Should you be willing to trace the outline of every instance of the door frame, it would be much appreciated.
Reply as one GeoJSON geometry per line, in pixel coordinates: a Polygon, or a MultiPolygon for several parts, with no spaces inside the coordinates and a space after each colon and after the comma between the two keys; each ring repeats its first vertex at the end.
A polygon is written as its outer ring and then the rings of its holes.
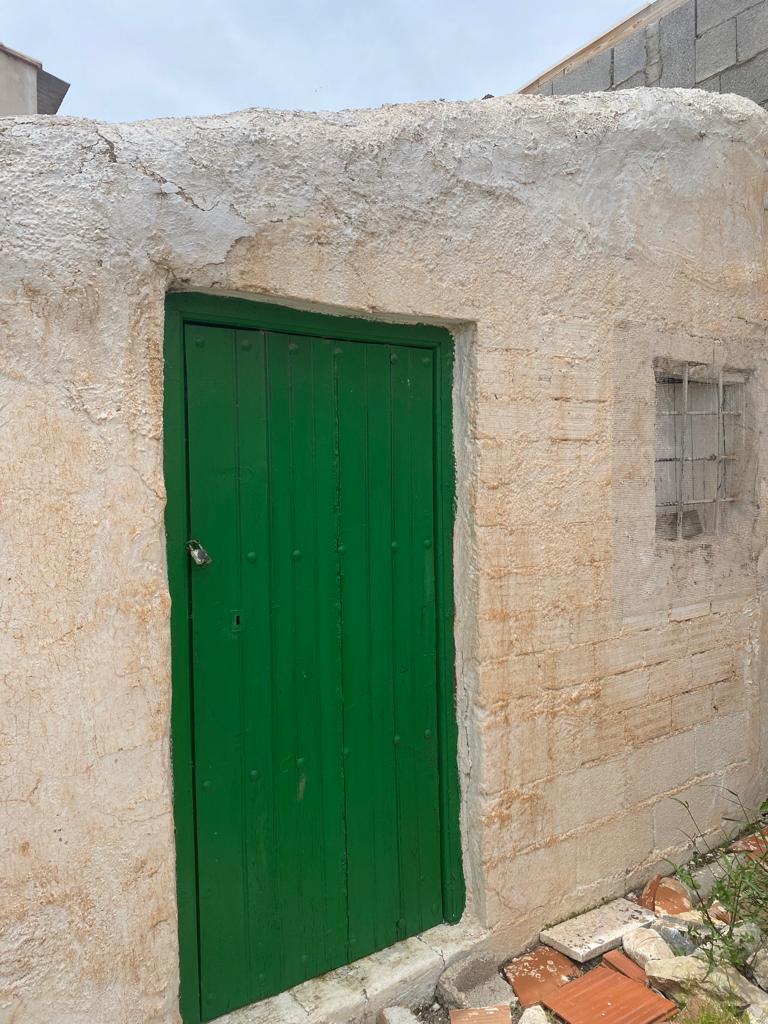
{"type": "Polygon", "coordinates": [[[167,498],[165,518],[168,578],[171,601],[171,751],[175,827],[180,975],[179,1005],[184,1024],[200,1024],[199,934],[198,927],[196,831],[193,777],[194,763],[193,739],[189,561],[185,546],[190,533],[187,470],[186,386],[184,367],[184,328],[188,324],[263,330],[361,342],[400,343],[433,350],[435,371],[435,508],[436,544],[439,767],[439,797],[443,916],[445,922],[456,923],[463,913],[465,897],[459,817],[460,800],[455,692],[453,545],[455,505],[455,470],[452,421],[453,337],[447,329],[431,325],[391,323],[309,312],[256,301],[198,293],[170,293],[166,296],[164,342],[164,470],[167,498]]]}

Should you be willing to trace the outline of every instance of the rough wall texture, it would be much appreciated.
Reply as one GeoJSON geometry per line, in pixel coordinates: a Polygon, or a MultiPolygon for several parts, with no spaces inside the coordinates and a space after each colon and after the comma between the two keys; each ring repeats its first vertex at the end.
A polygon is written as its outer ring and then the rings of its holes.
{"type": "Polygon", "coordinates": [[[457,333],[456,420],[458,499],[456,551],[457,675],[468,909],[508,950],[529,940],[541,924],[619,892],[685,846],[672,793],[690,800],[703,828],[718,829],[728,786],[754,798],[764,769],[762,598],[767,560],[762,435],[756,436],[756,497],[736,535],[707,543],[658,544],[654,537],[654,356],[712,357],[752,371],[751,402],[765,412],[765,216],[767,127],[764,113],[747,101],[674,90],[558,99],[511,97],[470,104],[432,104],[326,115],[248,111],[225,117],[113,126],[73,120],[9,119],[0,122],[0,450],[2,489],[0,637],[1,753],[0,1021],[23,1024],[170,1024],[177,1019],[178,975],[169,738],[170,666],[163,523],[162,350],[164,295],[168,289],[208,289],[378,316],[445,322],[457,333]]]}
{"type": "Polygon", "coordinates": [[[535,90],[542,95],[560,95],[648,86],[694,88],[745,96],[764,106],[768,104],[768,0],[685,0],[658,20],[639,29],[623,40],[574,65],[535,90]]]}

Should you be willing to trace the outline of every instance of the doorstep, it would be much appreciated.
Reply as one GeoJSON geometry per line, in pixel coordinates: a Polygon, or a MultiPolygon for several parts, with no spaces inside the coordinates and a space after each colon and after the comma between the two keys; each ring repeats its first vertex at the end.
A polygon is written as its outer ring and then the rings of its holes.
{"type": "Polygon", "coordinates": [[[219,1017],[211,1024],[374,1024],[380,1011],[391,1005],[417,1006],[432,1003],[437,982],[445,968],[481,945],[490,934],[473,922],[462,922],[456,925],[441,925],[322,976],[305,982],[286,992],[219,1017]]]}

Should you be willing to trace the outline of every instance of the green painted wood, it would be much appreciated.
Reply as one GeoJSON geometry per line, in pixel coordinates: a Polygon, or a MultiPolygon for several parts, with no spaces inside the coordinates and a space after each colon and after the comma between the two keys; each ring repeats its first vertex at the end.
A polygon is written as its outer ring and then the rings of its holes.
{"type": "Polygon", "coordinates": [[[273,993],[347,962],[344,797],[342,750],[335,444],[332,393],[332,367],[330,347],[316,340],[269,335],[267,373],[270,486],[272,667],[275,788],[273,798],[279,860],[274,878],[276,910],[279,914],[281,974],[268,986],[273,993]]]}
{"type": "Polygon", "coordinates": [[[166,458],[188,456],[188,494],[183,473],[167,466],[169,579],[173,598],[174,737],[178,870],[182,978],[181,1007],[186,1024],[197,1024],[460,914],[463,900],[459,839],[453,693],[451,547],[453,485],[450,434],[451,347],[445,330],[324,317],[235,300],[169,295],[166,331],[166,458]],[[215,557],[211,567],[190,569],[178,550],[191,530],[215,557]],[[188,339],[185,376],[181,352],[185,332],[188,339]]]}
{"type": "Polygon", "coordinates": [[[166,512],[166,531],[169,590],[172,598],[170,619],[172,664],[171,749],[174,783],[174,801],[180,978],[179,1009],[185,1024],[197,1024],[200,1018],[199,991],[196,826],[194,798],[189,583],[189,559],[185,546],[189,537],[187,476],[186,400],[183,345],[184,321],[181,311],[167,308],[165,321],[164,470],[167,497],[166,512]]]}
{"type": "Polygon", "coordinates": [[[398,935],[400,888],[394,737],[395,729],[392,637],[391,518],[391,405],[388,385],[390,358],[388,346],[369,346],[351,342],[337,346],[338,420],[340,463],[340,523],[345,759],[346,771],[350,957],[354,959],[396,942],[398,935]]]}
{"type": "Polygon", "coordinates": [[[395,711],[400,865],[401,869],[401,936],[415,934],[442,919],[437,723],[436,623],[435,619],[436,585],[434,566],[433,397],[432,354],[407,348],[392,351],[390,379],[393,411],[392,522],[397,547],[393,554],[392,565],[395,616],[393,634],[396,707],[395,711]]]}
{"type": "Polygon", "coordinates": [[[266,403],[266,340],[263,333],[239,330],[236,335],[239,496],[241,597],[239,607],[243,689],[243,718],[241,724],[244,752],[244,769],[247,886],[242,895],[248,921],[247,972],[257,991],[265,991],[283,968],[275,938],[282,921],[276,910],[272,883],[280,866],[273,810],[273,742],[274,692],[272,673],[271,608],[269,588],[262,583],[269,578],[271,559],[271,531],[269,502],[264,498],[270,493],[270,462],[267,421],[263,413],[266,403]]]}
{"type": "Polygon", "coordinates": [[[241,725],[244,720],[241,633],[234,622],[241,603],[238,443],[236,387],[235,336],[231,329],[192,327],[186,331],[186,370],[188,389],[188,453],[191,536],[200,540],[213,557],[213,564],[192,574],[192,645],[194,696],[195,790],[197,815],[199,929],[203,938],[200,960],[203,1019],[210,1019],[249,1001],[250,991],[243,965],[250,959],[247,899],[244,739],[241,725]]]}

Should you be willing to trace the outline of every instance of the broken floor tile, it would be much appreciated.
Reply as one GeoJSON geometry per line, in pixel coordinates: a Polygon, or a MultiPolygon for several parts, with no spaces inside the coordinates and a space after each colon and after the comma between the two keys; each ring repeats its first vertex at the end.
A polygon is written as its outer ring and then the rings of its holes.
{"type": "Polygon", "coordinates": [[[605,966],[599,966],[581,978],[549,994],[544,1001],[545,1006],[552,1010],[568,1024],[653,1024],[664,1019],[677,1010],[676,1004],[641,984],[605,966]]]}
{"type": "Polygon", "coordinates": [[[450,1010],[450,1024],[511,1024],[511,1010],[509,1004],[492,1007],[457,1009],[450,1010]]]}
{"type": "Polygon", "coordinates": [[[498,959],[495,955],[487,953],[480,953],[471,955],[449,967],[441,976],[437,984],[436,999],[447,1008],[493,1007],[504,1004],[510,1006],[516,999],[510,985],[500,974],[498,968],[498,959]]]}
{"type": "Polygon", "coordinates": [[[663,876],[657,874],[644,887],[638,898],[639,905],[650,911],[655,911],[655,900],[656,892],[663,876]]]}
{"type": "Polygon", "coordinates": [[[732,916],[720,901],[716,900],[710,904],[708,911],[710,917],[714,920],[727,925],[731,924],[733,919],[732,916]]]}
{"type": "Polygon", "coordinates": [[[675,916],[692,911],[693,905],[689,890],[679,879],[657,875],[645,887],[639,899],[641,906],[660,915],[675,916]]]}
{"type": "Polygon", "coordinates": [[[544,993],[563,986],[581,975],[582,971],[574,962],[560,952],[548,946],[540,946],[535,949],[515,958],[504,967],[504,974],[518,999],[523,1007],[530,1007],[541,1002],[544,993]]]}
{"type": "Polygon", "coordinates": [[[748,854],[750,858],[760,862],[768,861],[768,829],[763,829],[762,831],[743,837],[731,844],[730,850],[734,852],[744,852],[748,854]]]}
{"type": "Polygon", "coordinates": [[[579,962],[583,963],[621,945],[623,934],[656,920],[653,913],[625,899],[619,899],[543,931],[540,935],[541,941],[579,962]]]}
{"type": "MultiPolygon", "coordinates": [[[[618,949],[614,949],[603,955],[603,963],[627,977],[642,984],[647,984],[647,978],[644,970],[630,958],[618,949]]],[[[648,929],[641,929],[641,931],[648,931],[648,929]]]]}

